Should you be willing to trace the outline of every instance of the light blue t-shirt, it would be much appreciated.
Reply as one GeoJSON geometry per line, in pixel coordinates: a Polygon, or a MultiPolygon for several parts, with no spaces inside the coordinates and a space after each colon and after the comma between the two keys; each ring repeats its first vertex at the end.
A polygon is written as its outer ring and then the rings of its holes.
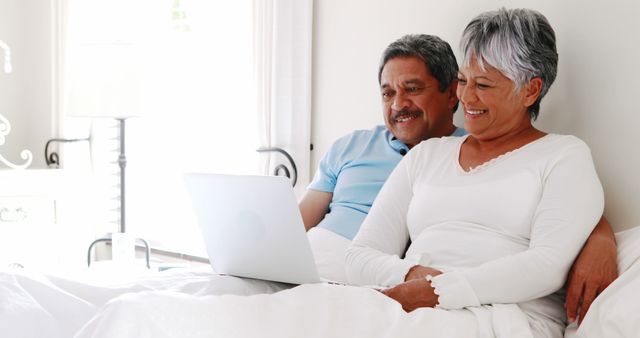
{"type": "MultiPolygon", "coordinates": [[[[395,138],[391,132],[384,126],[378,126],[371,130],[357,130],[337,140],[321,160],[313,180],[307,188],[314,190],[333,193],[329,211],[317,226],[324,228],[351,240],[355,237],[373,202],[387,178],[409,149],[405,144],[395,138]]],[[[451,136],[462,136],[466,134],[465,129],[457,128],[451,136]]]]}

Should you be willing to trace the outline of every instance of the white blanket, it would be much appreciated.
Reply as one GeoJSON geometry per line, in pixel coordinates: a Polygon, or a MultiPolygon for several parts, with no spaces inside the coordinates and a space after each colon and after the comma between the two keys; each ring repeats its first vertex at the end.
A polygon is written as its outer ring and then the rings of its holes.
{"type": "MultiPolygon", "coordinates": [[[[433,337],[528,337],[528,323],[516,305],[500,305],[447,312],[435,309],[420,309],[408,314],[394,301],[372,289],[331,285],[306,285],[286,290],[287,285],[216,275],[209,271],[170,271],[156,275],[112,282],[93,282],[42,275],[23,270],[13,271],[0,271],[0,336],[13,338],[126,337],[398,337],[428,336],[433,337]],[[220,294],[235,294],[223,296],[211,296],[220,294]]],[[[640,290],[640,227],[617,235],[619,247],[619,269],[623,274],[597,298],[579,329],[569,329],[566,337],[636,337],[640,329],[640,305],[636,300],[640,290]]]]}
{"type": "Polygon", "coordinates": [[[446,311],[431,309],[421,309],[408,314],[403,311],[398,303],[376,291],[368,288],[318,284],[301,286],[270,295],[264,294],[286,289],[285,285],[197,272],[164,274],[109,286],[91,284],[55,277],[20,272],[16,273],[0,273],[0,331],[3,337],[21,338],[116,337],[328,337],[415,337],[428,332],[438,337],[528,337],[528,323],[516,305],[490,306],[470,310],[446,311]],[[234,293],[236,295],[212,296],[212,294],[234,293]]]}
{"type": "MultiPolygon", "coordinates": [[[[108,275],[93,273],[89,276],[76,276],[75,280],[53,276],[46,276],[26,270],[15,270],[11,271],[0,271],[0,337],[21,338],[71,338],[93,317],[99,314],[106,303],[123,295],[142,294],[149,292],[158,291],[188,294],[195,298],[208,295],[219,294],[253,295],[263,293],[272,293],[289,287],[284,284],[217,275],[210,271],[172,271],[122,280],[115,280],[108,275]]],[[[132,319],[128,321],[134,323],[132,319]]]]}
{"type": "Polygon", "coordinates": [[[448,311],[426,308],[406,314],[398,303],[374,290],[365,288],[317,284],[300,286],[271,295],[241,296],[220,296],[196,297],[179,293],[159,292],[125,295],[109,302],[101,312],[78,334],[77,338],[126,337],[152,337],[156,338],[173,337],[425,337],[529,337],[529,326],[523,314],[516,305],[489,306],[468,310],[448,311]]]}

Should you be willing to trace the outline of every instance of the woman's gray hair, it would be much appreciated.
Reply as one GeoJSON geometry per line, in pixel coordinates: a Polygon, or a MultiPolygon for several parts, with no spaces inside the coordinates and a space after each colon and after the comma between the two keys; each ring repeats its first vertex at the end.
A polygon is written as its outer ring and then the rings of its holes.
{"type": "Polygon", "coordinates": [[[516,90],[520,88],[533,78],[538,77],[542,80],[541,92],[534,104],[529,107],[528,111],[532,120],[536,119],[539,113],[540,103],[554,81],[557,73],[558,54],[556,48],[556,40],[554,31],[544,15],[534,10],[528,9],[508,9],[502,8],[496,11],[485,12],[477,16],[468,24],[463,33],[460,44],[463,55],[462,67],[468,67],[473,57],[481,69],[485,70],[485,63],[498,70],[515,83],[516,90]]]}
{"type": "MultiPolygon", "coordinates": [[[[415,57],[423,61],[428,71],[438,82],[440,92],[444,92],[457,77],[458,69],[458,64],[452,49],[448,43],[436,36],[423,34],[410,34],[404,36],[390,44],[383,53],[379,67],[378,79],[380,84],[383,69],[387,62],[392,59],[398,57],[415,57]]],[[[453,108],[453,112],[457,111],[458,104],[453,108]]]]}

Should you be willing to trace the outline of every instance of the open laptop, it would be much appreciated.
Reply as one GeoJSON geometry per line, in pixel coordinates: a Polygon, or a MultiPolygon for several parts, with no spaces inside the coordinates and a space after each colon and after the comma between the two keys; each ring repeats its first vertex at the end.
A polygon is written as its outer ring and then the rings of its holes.
{"type": "Polygon", "coordinates": [[[185,175],[186,186],[192,200],[197,220],[202,231],[209,259],[214,270],[218,273],[236,276],[296,284],[321,282],[289,178],[273,176],[230,175],[193,173],[185,175]]]}

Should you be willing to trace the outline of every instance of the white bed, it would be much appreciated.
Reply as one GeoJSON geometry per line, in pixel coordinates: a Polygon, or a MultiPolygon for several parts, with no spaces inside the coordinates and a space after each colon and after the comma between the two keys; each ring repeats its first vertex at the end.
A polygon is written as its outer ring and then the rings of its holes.
{"type": "MultiPolygon", "coordinates": [[[[526,336],[517,330],[526,325],[510,305],[489,307],[465,312],[463,325],[458,315],[455,325],[451,325],[450,317],[445,312],[423,309],[407,314],[392,300],[371,289],[331,285],[305,285],[287,290],[285,285],[216,275],[209,270],[177,270],[107,282],[99,275],[81,275],[64,278],[22,270],[0,271],[0,330],[2,337],[20,338],[25,337],[230,337],[404,337],[425,336],[426,331],[430,337],[459,337],[480,336],[515,337],[526,336]],[[487,319],[493,322],[494,329],[483,327],[481,323],[487,319]],[[438,312],[434,315],[424,316],[426,312],[438,312]],[[226,294],[220,297],[211,295],[226,294]]],[[[638,337],[640,330],[640,304],[636,299],[640,291],[640,227],[618,233],[620,277],[597,298],[581,326],[568,328],[565,337],[638,337]]]]}

